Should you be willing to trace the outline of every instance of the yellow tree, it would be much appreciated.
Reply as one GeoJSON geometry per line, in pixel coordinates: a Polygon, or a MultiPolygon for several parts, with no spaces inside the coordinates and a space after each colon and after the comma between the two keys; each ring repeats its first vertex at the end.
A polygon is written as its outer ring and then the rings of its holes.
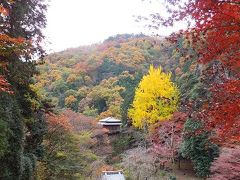
{"type": "Polygon", "coordinates": [[[136,90],[134,100],[132,106],[128,111],[128,115],[132,120],[133,125],[138,128],[144,128],[159,121],[170,119],[173,113],[177,110],[178,106],[179,97],[180,93],[177,87],[171,80],[171,73],[163,73],[161,67],[156,69],[152,66],[150,66],[149,73],[143,77],[136,90]]]}

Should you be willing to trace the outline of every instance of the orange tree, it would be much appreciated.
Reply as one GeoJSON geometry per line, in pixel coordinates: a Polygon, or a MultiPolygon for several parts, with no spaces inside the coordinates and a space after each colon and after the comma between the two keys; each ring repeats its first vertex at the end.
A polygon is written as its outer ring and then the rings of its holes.
{"type": "MultiPolygon", "coordinates": [[[[1,32],[0,35],[0,68],[3,74],[6,70],[7,62],[7,57],[13,53],[17,53],[22,54],[24,49],[19,47],[22,46],[24,42],[24,39],[22,38],[13,38],[3,32],[1,32]]],[[[9,85],[6,79],[3,75],[0,75],[0,92],[10,92],[9,85]]],[[[9,10],[3,7],[2,3],[0,6],[0,12],[1,18],[8,18],[9,14],[9,10]]]]}

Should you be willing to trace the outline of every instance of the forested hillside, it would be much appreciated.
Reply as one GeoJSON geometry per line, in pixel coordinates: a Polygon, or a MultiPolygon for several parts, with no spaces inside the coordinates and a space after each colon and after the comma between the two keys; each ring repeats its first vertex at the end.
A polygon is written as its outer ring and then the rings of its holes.
{"type": "MultiPolygon", "coordinates": [[[[177,43],[173,44],[163,38],[155,38],[142,35],[133,35],[125,34],[108,38],[103,43],[71,49],[49,55],[45,59],[43,64],[38,66],[39,75],[34,77],[34,87],[40,96],[47,98],[58,110],[63,111],[68,108],[78,113],[95,118],[94,123],[99,119],[111,116],[122,119],[125,127],[124,130],[127,136],[123,134],[110,141],[110,150],[98,157],[104,161],[103,166],[110,165],[121,162],[122,157],[121,153],[128,149],[140,145],[145,141],[150,145],[150,150],[154,155],[154,162],[165,158],[174,162],[179,155],[187,159],[191,159],[198,175],[204,177],[209,173],[209,167],[214,158],[218,153],[218,146],[212,143],[208,140],[210,135],[207,131],[202,134],[192,137],[192,135],[188,136],[188,132],[197,133],[202,126],[201,122],[196,121],[192,119],[192,114],[197,113],[205,102],[209,101],[210,97],[209,84],[215,82],[219,81],[219,75],[224,72],[217,72],[209,78],[206,71],[222,65],[216,62],[205,64],[197,64],[196,54],[188,40],[183,36],[178,38],[177,43]],[[133,103],[136,90],[143,76],[147,74],[150,64],[157,68],[161,67],[163,72],[171,73],[170,81],[174,82],[179,90],[180,99],[175,99],[175,108],[171,109],[173,104],[164,107],[159,106],[158,112],[163,111],[163,108],[167,108],[165,112],[156,116],[155,120],[150,119],[154,115],[153,111],[148,110],[150,121],[150,132],[133,130],[128,126],[134,121],[134,127],[141,127],[142,122],[136,122],[135,117],[139,115],[140,119],[145,116],[143,111],[135,109],[143,102],[143,107],[147,107],[147,99],[133,103]],[[197,141],[200,143],[198,149],[191,149],[189,146],[197,141]],[[172,119],[164,124],[157,121],[160,119],[172,119]],[[173,138],[173,146],[166,143],[173,138]],[[174,134],[169,133],[174,126],[174,134]],[[185,131],[186,137],[181,136],[183,131],[185,131]],[[162,139],[162,133],[168,135],[162,139]],[[210,145],[206,150],[205,143],[210,145]],[[202,155],[197,155],[200,150],[202,155]],[[133,113],[130,115],[130,107],[133,113]],[[152,124],[155,129],[152,129],[152,124]],[[173,117],[170,116],[174,113],[173,117]]],[[[158,86],[150,77],[150,81],[145,83],[142,88],[153,88],[158,86]]],[[[71,121],[71,111],[68,110],[66,117],[71,121]]],[[[161,84],[159,87],[160,97],[164,90],[161,84]]],[[[93,130],[86,131],[92,135],[93,130]]],[[[166,87],[167,92],[172,87],[166,87]]],[[[156,98],[152,97],[152,102],[156,98]]],[[[154,171],[152,168],[149,172],[154,171]]],[[[134,171],[130,167],[130,171],[134,171]]]]}
{"type": "Polygon", "coordinates": [[[126,34],[108,38],[103,43],[90,46],[71,49],[58,53],[52,54],[46,57],[43,65],[38,66],[40,75],[35,77],[35,87],[39,89],[44,96],[52,99],[53,103],[60,108],[70,108],[75,111],[95,117],[103,117],[110,116],[121,117],[125,122],[127,119],[127,111],[133,99],[135,89],[144,74],[148,71],[149,65],[162,66],[165,71],[173,72],[173,80],[176,74],[178,76],[189,71],[192,62],[186,62],[183,57],[180,61],[173,47],[167,41],[162,38],[158,39],[149,37],[142,35],[130,35],[126,34]],[[184,67],[183,72],[180,71],[179,63],[184,67]]]}

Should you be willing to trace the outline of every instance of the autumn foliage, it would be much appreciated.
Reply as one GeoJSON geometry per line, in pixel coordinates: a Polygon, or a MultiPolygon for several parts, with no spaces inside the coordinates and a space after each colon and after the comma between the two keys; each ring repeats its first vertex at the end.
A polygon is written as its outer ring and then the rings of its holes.
{"type": "Polygon", "coordinates": [[[135,127],[140,128],[145,128],[145,126],[148,126],[157,122],[157,121],[161,121],[166,120],[171,118],[173,113],[178,109],[179,92],[177,88],[171,80],[171,74],[167,74],[163,72],[161,68],[156,69],[152,66],[150,66],[149,73],[145,75],[139,84],[138,88],[136,90],[134,99],[132,107],[129,111],[129,116],[132,120],[135,127]]]}
{"type": "Polygon", "coordinates": [[[204,112],[205,114],[205,118],[209,120],[205,123],[207,123],[207,127],[215,132],[214,139],[220,142],[239,142],[240,140],[240,119],[239,115],[240,111],[240,85],[239,80],[228,80],[223,83],[224,84],[219,84],[217,85],[212,89],[213,93],[213,97],[206,112],[204,112]]]}
{"type": "MultiPolygon", "coordinates": [[[[7,57],[13,53],[14,53],[18,55],[27,54],[31,53],[27,47],[28,45],[30,48],[30,41],[26,41],[24,38],[20,37],[12,37],[3,31],[3,32],[0,33],[0,59],[1,61],[5,61],[7,60],[6,57],[7,57]]],[[[9,9],[10,7],[7,8],[3,7],[0,3],[0,15],[3,17],[7,18],[9,15],[9,9]]],[[[8,1],[9,5],[13,3],[13,1],[8,1]]]]}
{"type": "MultiPolygon", "coordinates": [[[[0,70],[1,70],[6,73],[7,73],[7,67],[9,59],[8,60],[9,56],[10,56],[14,54],[18,56],[27,55],[31,54],[30,53],[30,49],[27,48],[29,48],[31,43],[25,40],[24,38],[20,37],[12,37],[8,35],[5,33],[1,32],[0,35],[0,70]]],[[[0,75],[0,92],[4,92],[13,93],[10,89],[9,83],[3,75],[0,75]]],[[[9,9],[5,8],[0,4],[0,16],[4,17],[6,19],[9,14],[9,9]]],[[[7,2],[10,4],[13,2],[11,1],[7,2]]]]}
{"type": "Polygon", "coordinates": [[[31,48],[31,44],[30,41],[26,41],[25,39],[21,37],[15,38],[9,36],[5,34],[0,34],[0,48],[1,60],[3,61],[7,61],[7,57],[11,55],[11,54],[22,55],[29,55],[31,51],[30,46],[31,48]]]}
{"type": "MultiPolygon", "coordinates": [[[[162,16],[159,14],[152,14],[153,22],[155,22],[153,26],[157,28],[161,24],[167,26],[172,26],[175,21],[187,21],[189,25],[189,29],[185,32],[193,39],[193,44],[198,45],[194,47],[198,49],[200,56],[199,61],[205,63],[216,59],[220,60],[225,64],[232,67],[236,68],[240,68],[239,57],[240,36],[238,32],[240,29],[239,25],[240,19],[240,0],[221,1],[223,0],[188,0],[184,1],[178,0],[167,0],[166,8],[170,15],[167,18],[162,16]],[[174,8],[178,6],[178,9],[174,8]]],[[[180,34],[184,33],[180,30],[180,34]]]]}
{"type": "Polygon", "coordinates": [[[240,0],[227,1],[217,0],[216,1],[210,0],[206,0],[194,1],[190,0],[186,10],[188,10],[189,15],[194,19],[196,24],[193,30],[197,32],[198,40],[202,32],[204,35],[204,39],[202,40],[204,45],[199,52],[201,56],[200,61],[203,62],[208,62],[214,59],[218,59],[228,66],[235,68],[240,68],[240,53],[239,49],[240,45],[240,33],[239,35],[240,27],[239,25],[240,21],[240,0]]]}
{"type": "Polygon", "coordinates": [[[13,93],[12,92],[11,90],[10,92],[10,87],[8,82],[7,81],[4,77],[0,75],[0,93],[3,92],[13,93]]]}
{"type": "Polygon", "coordinates": [[[156,157],[164,159],[168,161],[172,161],[173,163],[176,158],[177,158],[181,142],[182,142],[183,135],[182,133],[183,127],[187,117],[185,113],[179,112],[175,112],[170,120],[162,122],[159,122],[154,125],[154,127],[150,133],[150,138],[152,143],[152,147],[151,150],[155,155],[156,157]]]}
{"type": "Polygon", "coordinates": [[[222,149],[222,152],[218,158],[212,163],[211,172],[210,180],[230,180],[239,179],[240,175],[240,148],[239,146],[235,146],[237,147],[227,148],[227,147],[222,149]]]}
{"type": "Polygon", "coordinates": [[[224,66],[225,70],[229,70],[234,72],[233,75],[226,77],[226,81],[222,82],[216,81],[211,89],[212,93],[212,99],[206,107],[204,111],[208,117],[203,119],[206,123],[206,127],[210,129],[213,128],[220,142],[228,140],[239,141],[239,105],[239,87],[240,49],[239,51],[240,43],[240,33],[239,35],[240,27],[239,25],[240,21],[240,0],[234,0],[227,1],[217,0],[189,0],[185,1],[177,0],[166,0],[166,8],[169,14],[167,18],[162,16],[159,14],[151,14],[154,23],[153,27],[158,28],[160,24],[167,26],[172,26],[177,21],[183,21],[188,22],[189,25],[187,30],[174,33],[170,39],[174,42],[176,42],[176,38],[178,38],[184,34],[188,39],[191,45],[198,54],[198,62],[201,64],[206,64],[214,60],[220,61],[224,66]]]}
{"type": "Polygon", "coordinates": [[[58,129],[63,128],[61,129],[66,130],[68,131],[72,129],[73,128],[69,121],[69,119],[66,115],[62,114],[57,115],[52,113],[46,115],[48,127],[48,131],[51,132],[53,132],[57,130],[58,129]]]}
{"type": "Polygon", "coordinates": [[[8,9],[7,9],[0,5],[0,14],[4,16],[7,16],[9,13],[8,9]]]}

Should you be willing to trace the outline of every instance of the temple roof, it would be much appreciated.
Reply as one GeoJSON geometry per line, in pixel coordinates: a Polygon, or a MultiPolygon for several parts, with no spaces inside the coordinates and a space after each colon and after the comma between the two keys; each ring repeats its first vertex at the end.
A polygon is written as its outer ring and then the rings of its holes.
{"type": "Polygon", "coordinates": [[[104,125],[121,125],[122,123],[120,122],[122,121],[113,117],[108,117],[100,120],[99,119],[99,124],[104,125]]]}

